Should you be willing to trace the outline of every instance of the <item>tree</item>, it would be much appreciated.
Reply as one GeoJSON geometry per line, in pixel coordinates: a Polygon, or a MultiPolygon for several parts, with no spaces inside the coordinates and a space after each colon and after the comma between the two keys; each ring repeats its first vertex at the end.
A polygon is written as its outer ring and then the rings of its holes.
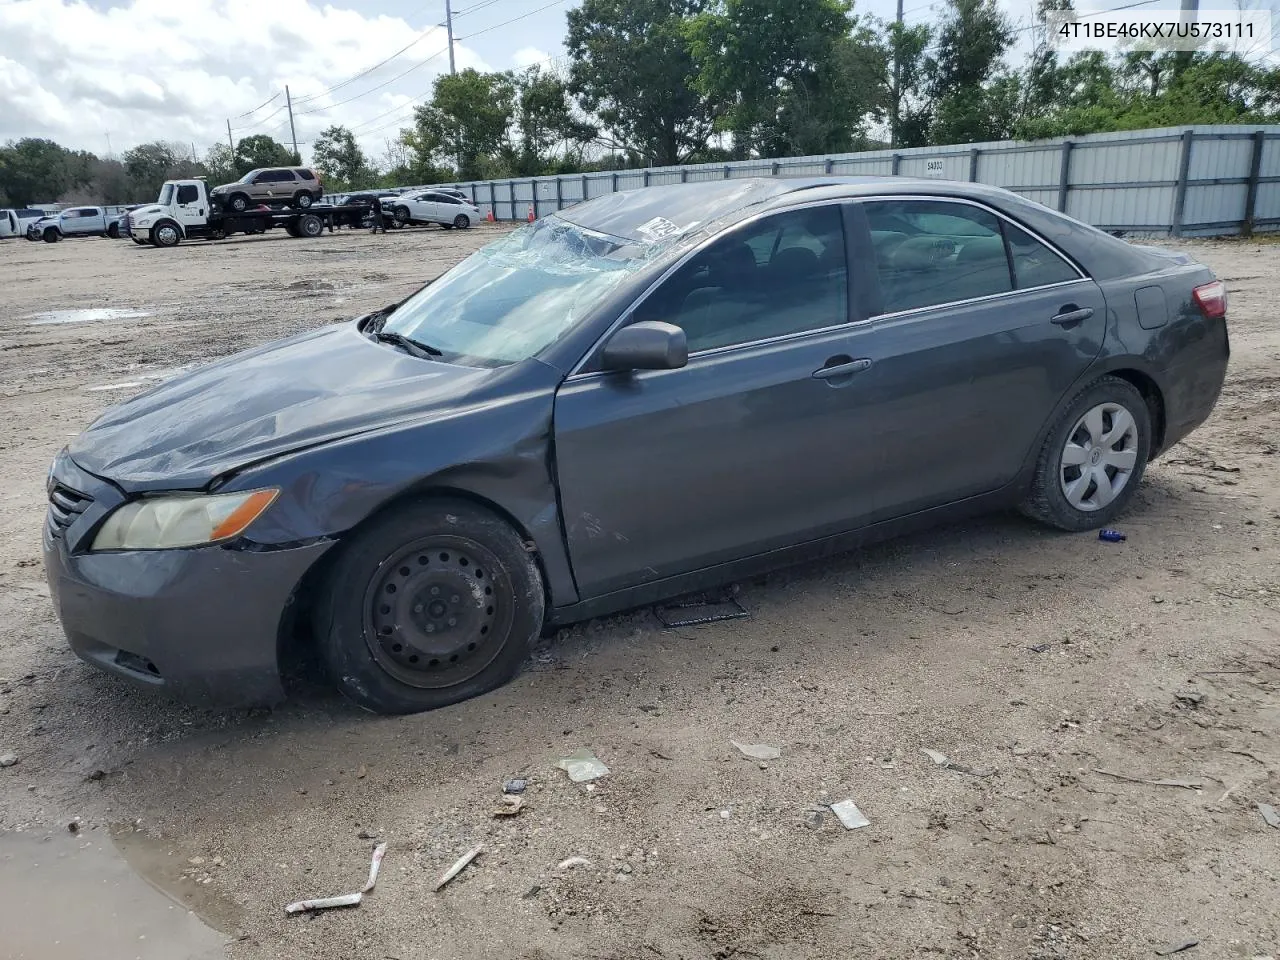
{"type": "Polygon", "coordinates": [[[890,119],[889,131],[891,146],[927,146],[932,120],[932,105],[928,94],[929,76],[926,52],[932,42],[933,32],[928,24],[906,25],[895,21],[882,26],[888,41],[888,60],[891,65],[888,96],[890,119]]]}
{"type": "Polygon", "coordinates": [[[414,127],[402,134],[415,155],[415,166],[425,170],[456,158],[458,178],[463,180],[484,179],[493,172],[493,160],[504,145],[514,116],[515,86],[508,73],[482,73],[469,68],[454,75],[442,75],[435,80],[431,102],[415,108],[414,127]]]}
{"type": "Polygon", "coordinates": [[[210,148],[206,154],[204,163],[211,186],[223,185],[233,182],[242,175],[237,165],[236,157],[229,145],[218,143],[210,148]]]}
{"type": "Polygon", "coordinates": [[[1004,56],[1013,43],[1014,33],[1007,17],[993,0],[949,0],[949,8],[938,31],[938,51],[928,66],[932,78],[933,121],[932,142],[945,144],[1005,139],[1012,128],[1016,106],[1016,85],[1009,85],[1004,56]]]}
{"type": "Polygon", "coordinates": [[[11,206],[24,207],[32,203],[53,201],[71,188],[87,181],[89,173],[85,160],[90,154],[74,154],[49,139],[25,138],[15,142],[11,141],[0,147],[0,189],[11,206]]]}
{"type": "Polygon", "coordinates": [[[340,125],[335,125],[323,130],[312,145],[314,164],[336,190],[346,190],[366,186],[376,177],[376,173],[370,165],[350,129],[340,125]]]}
{"type": "Polygon", "coordinates": [[[716,128],[733,134],[738,155],[780,156],[849,150],[864,144],[866,119],[881,113],[889,100],[885,78],[888,50],[853,18],[850,0],[720,0],[716,5],[688,21],[685,31],[697,70],[694,83],[720,114],[716,128]]]}
{"type": "Polygon", "coordinates": [[[244,138],[237,143],[235,149],[236,167],[240,176],[254,169],[266,167],[295,166],[301,163],[300,157],[288,150],[285,146],[266,134],[258,134],[244,138]]]}
{"type": "Polygon", "coordinates": [[[608,147],[640,154],[655,166],[681,163],[692,152],[706,147],[714,116],[706,98],[689,84],[696,71],[684,27],[686,18],[703,10],[707,0],[586,0],[567,14],[568,30],[565,44],[571,58],[569,88],[584,110],[595,115],[609,136],[608,147]]]}
{"type": "Polygon", "coordinates": [[[575,116],[567,82],[561,77],[533,66],[513,77],[517,99],[516,116],[519,137],[515,160],[510,174],[524,176],[553,172],[550,168],[560,166],[579,168],[585,146],[596,138],[598,131],[595,126],[575,116]],[[562,154],[563,162],[556,164],[556,153],[562,154]]]}

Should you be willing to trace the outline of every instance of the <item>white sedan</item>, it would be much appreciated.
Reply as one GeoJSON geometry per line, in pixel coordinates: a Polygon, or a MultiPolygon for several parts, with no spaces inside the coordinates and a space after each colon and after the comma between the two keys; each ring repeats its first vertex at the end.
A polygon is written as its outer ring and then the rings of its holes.
{"type": "Polygon", "coordinates": [[[402,225],[410,223],[439,223],[446,229],[458,228],[463,230],[481,219],[479,208],[464,200],[439,191],[426,191],[415,193],[386,196],[379,198],[384,210],[390,212],[395,221],[402,225]]]}

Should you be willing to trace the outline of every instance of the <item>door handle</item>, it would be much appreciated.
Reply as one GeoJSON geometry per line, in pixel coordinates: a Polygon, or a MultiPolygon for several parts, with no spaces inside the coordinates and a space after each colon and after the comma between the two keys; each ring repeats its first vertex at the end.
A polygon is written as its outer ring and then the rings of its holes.
{"type": "Polygon", "coordinates": [[[812,377],[820,379],[831,379],[844,377],[868,369],[872,363],[872,359],[863,358],[828,365],[824,366],[813,372],[812,377]]]}
{"type": "Polygon", "coordinates": [[[1094,315],[1094,310],[1088,307],[1078,308],[1073,304],[1068,304],[1061,308],[1059,313],[1049,319],[1052,324],[1066,327],[1074,325],[1089,319],[1094,315]]]}

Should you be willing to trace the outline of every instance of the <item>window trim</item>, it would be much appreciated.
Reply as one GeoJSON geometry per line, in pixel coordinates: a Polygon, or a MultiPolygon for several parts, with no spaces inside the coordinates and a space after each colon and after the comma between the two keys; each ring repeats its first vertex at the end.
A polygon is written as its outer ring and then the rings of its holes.
{"type": "Polygon", "coordinates": [[[736,222],[730,227],[705,238],[687,251],[637,296],[584,353],[567,375],[564,382],[584,380],[607,375],[615,371],[583,371],[583,367],[597,355],[603,343],[619,329],[626,326],[638,308],[664,283],[687,263],[713,243],[766,217],[827,206],[837,206],[844,236],[847,292],[846,297],[846,319],[840,323],[768,338],[690,352],[689,360],[736,350],[809,336],[849,327],[867,321],[854,318],[855,298],[852,286],[851,247],[847,209],[856,198],[836,197],[814,202],[772,207],[736,222]]]}
{"type": "MultiPolygon", "coordinates": [[[[1021,230],[1055,254],[1077,274],[1075,279],[1040,285],[1014,288],[1008,291],[965,299],[944,301],[929,305],[876,314],[855,322],[860,325],[892,318],[898,318],[940,308],[984,302],[1040,290],[1093,281],[1074,259],[1034,230],[986,204],[966,198],[946,196],[904,194],[854,198],[854,203],[861,205],[883,202],[918,201],[953,203],[976,207],[996,217],[1002,224],[1007,223],[1021,230]]],[[[1011,282],[1016,282],[1007,234],[1002,227],[1000,234],[1004,245],[1011,275],[1011,282]]]]}

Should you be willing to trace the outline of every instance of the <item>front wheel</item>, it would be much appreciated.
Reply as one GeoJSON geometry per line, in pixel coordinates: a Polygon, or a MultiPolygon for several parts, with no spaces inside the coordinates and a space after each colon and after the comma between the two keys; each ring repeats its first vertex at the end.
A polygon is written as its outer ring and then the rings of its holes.
{"type": "Polygon", "coordinates": [[[181,239],[181,234],[177,225],[171,222],[165,221],[154,227],[152,233],[153,242],[158,247],[167,248],[177,246],[181,239]]]}
{"type": "Polygon", "coordinates": [[[408,208],[404,206],[396,206],[393,211],[393,218],[398,225],[403,226],[409,222],[410,217],[408,208]]]}
{"type": "Polygon", "coordinates": [[[1151,415],[1145,400],[1132,383],[1106,375],[1081,391],[1073,398],[1046,437],[1028,496],[1020,507],[1025,514],[1059,529],[1076,532],[1107,526],[1127,506],[1144,474],[1151,446],[1151,415]]]}
{"type": "Polygon", "coordinates": [[[516,531],[498,517],[466,501],[426,500],[408,504],[374,519],[350,538],[329,570],[315,610],[316,633],[323,657],[339,690],[362,707],[380,713],[412,713],[448,705],[490,691],[514,677],[542,628],[545,606],[542,578],[537,564],[516,531]]]}
{"type": "Polygon", "coordinates": [[[45,243],[55,243],[61,240],[61,234],[55,228],[48,228],[43,233],[42,238],[45,243]]]}
{"type": "Polygon", "coordinates": [[[120,235],[119,226],[113,223],[107,228],[107,236],[112,239],[118,239],[120,235]]]}
{"type": "Polygon", "coordinates": [[[249,198],[244,193],[238,193],[231,196],[228,201],[228,206],[233,212],[240,213],[244,212],[248,208],[249,198]]]}
{"type": "Polygon", "coordinates": [[[464,214],[460,214],[454,218],[453,226],[459,229],[467,229],[470,225],[471,222],[468,216],[464,214]]]}

